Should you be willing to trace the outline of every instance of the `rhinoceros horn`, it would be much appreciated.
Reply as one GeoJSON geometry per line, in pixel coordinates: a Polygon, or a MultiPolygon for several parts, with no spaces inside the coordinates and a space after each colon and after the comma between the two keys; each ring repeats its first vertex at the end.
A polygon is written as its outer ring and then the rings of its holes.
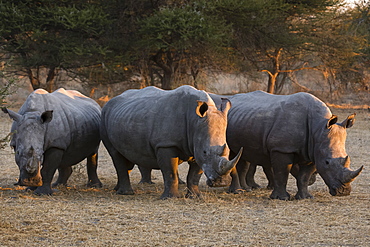
{"type": "Polygon", "coordinates": [[[1,108],[3,112],[9,115],[9,117],[15,121],[20,121],[22,117],[23,116],[15,112],[4,107],[2,108],[1,108]]]}
{"type": "Polygon", "coordinates": [[[346,156],[345,161],[343,166],[346,168],[349,168],[350,166],[350,160],[349,156],[346,156]]]}
{"type": "Polygon", "coordinates": [[[363,166],[358,169],[359,170],[354,171],[350,169],[350,157],[348,156],[346,156],[343,166],[344,167],[343,176],[343,183],[349,183],[353,181],[361,172],[363,168],[363,166]]]}
{"type": "Polygon", "coordinates": [[[360,168],[355,171],[351,170],[347,168],[343,168],[345,169],[343,175],[343,181],[341,182],[345,183],[349,183],[353,181],[362,171],[363,170],[363,166],[360,167],[360,168]]]}
{"type": "Polygon", "coordinates": [[[225,174],[229,171],[234,167],[235,167],[239,160],[242,154],[243,148],[244,147],[241,147],[236,157],[233,157],[235,158],[229,161],[225,159],[224,160],[223,159],[219,168],[219,172],[221,175],[225,174]]]}

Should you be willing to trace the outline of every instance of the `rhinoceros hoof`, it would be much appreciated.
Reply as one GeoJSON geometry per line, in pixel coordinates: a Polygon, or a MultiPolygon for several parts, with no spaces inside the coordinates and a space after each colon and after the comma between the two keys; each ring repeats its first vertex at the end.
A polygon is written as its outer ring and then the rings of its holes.
{"type": "Polygon", "coordinates": [[[250,192],[254,189],[256,188],[251,187],[247,186],[249,187],[244,187],[242,188],[243,192],[250,192]]]}
{"type": "Polygon", "coordinates": [[[135,194],[133,190],[126,190],[118,189],[116,193],[120,195],[134,195],[135,194]]]}
{"type": "Polygon", "coordinates": [[[295,196],[296,201],[297,200],[306,199],[313,199],[313,196],[310,194],[309,193],[305,194],[301,194],[297,193],[295,196]]]}
{"type": "Polygon", "coordinates": [[[290,194],[286,192],[287,193],[282,194],[278,194],[273,192],[270,196],[271,199],[276,199],[283,200],[287,201],[290,200],[290,194]]]}
{"type": "Polygon", "coordinates": [[[92,188],[102,188],[103,186],[103,185],[100,181],[96,182],[89,181],[87,184],[87,187],[92,188]]]}
{"type": "Polygon", "coordinates": [[[34,192],[35,195],[51,195],[56,191],[58,190],[53,190],[50,188],[38,187],[34,192]]]}

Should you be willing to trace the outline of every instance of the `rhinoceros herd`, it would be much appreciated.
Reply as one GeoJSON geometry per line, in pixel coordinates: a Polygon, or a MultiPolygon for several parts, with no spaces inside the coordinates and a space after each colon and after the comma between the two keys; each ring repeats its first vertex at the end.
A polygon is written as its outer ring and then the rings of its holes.
{"type": "Polygon", "coordinates": [[[316,172],[321,176],[328,187],[331,195],[349,195],[351,190],[351,182],[361,173],[363,166],[356,171],[350,170],[350,160],[345,150],[346,130],[353,125],[355,115],[351,115],[341,123],[337,123],[337,117],[333,115],[325,104],[311,94],[301,93],[285,96],[273,95],[259,91],[225,97],[207,93],[189,86],[182,86],[176,89],[167,91],[154,87],[128,90],[112,99],[102,108],[93,100],[76,91],[60,89],[52,93],[39,89],[30,94],[18,113],[2,108],[14,121],[11,129],[12,137],[10,145],[15,150],[15,159],[20,171],[18,185],[26,186],[36,194],[52,194],[54,186],[65,185],[72,172],[72,166],[87,158],[88,186],[95,187],[103,186],[97,175],[99,141],[102,141],[112,159],[118,179],[115,189],[118,194],[134,194],[130,181],[129,173],[136,164],[144,176],[150,176],[151,169],[161,169],[164,181],[164,191],[160,198],[179,197],[178,186],[179,182],[178,165],[184,161],[188,161],[189,169],[186,181],[187,187],[186,197],[197,197],[201,196],[198,186],[202,174],[206,174],[208,186],[229,186],[229,191],[235,193],[259,186],[254,182],[253,175],[256,165],[262,165],[269,180],[269,186],[274,188],[269,198],[287,200],[291,198],[286,189],[289,171],[296,176],[298,190],[295,199],[313,198],[308,191],[308,184],[316,172]],[[56,169],[59,175],[55,183],[51,185],[56,169]]]}

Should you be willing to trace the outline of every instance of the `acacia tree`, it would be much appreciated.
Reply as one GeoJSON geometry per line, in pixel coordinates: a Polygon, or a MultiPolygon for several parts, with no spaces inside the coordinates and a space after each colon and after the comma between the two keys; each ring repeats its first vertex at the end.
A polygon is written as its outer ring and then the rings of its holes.
{"type": "Polygon", "coordinates": [[[104,83],[122,81],[133,73],[138,73],[145,78],[145,85],[152,85],[159,79],[164,90],[172,88],[174,80],[181,79],[184,75],[193,79],[195,87],[199,72],[205,68],[225,67],[232,58],[232,64],[243,62],[243,68],[251,67],[269,75],[268,91],[272,92],[281,85],[275,84],[280,75],[299,70],[315,68],[310,60],[315,55],[315,61],[321,58],[321,64],[335,68],[346,67],[345,61],[349,61],[357,54],[353,52],[354,39],[344,31],[348,22],[343,12],[336,12],[336,7],[339,0],[316,0],[312,1],[300,0],[251,0],[247,1],[231,0],[208,1],[202,0],[173,1],[165,0],[152,1],[148,0],[131,1],[111,0],[66,0],[62,1],[50,0],[28,0],[10,1],[0,0],[0,41],[1,49],[17,55],[19,64],[27,73],[34,88],[43,87],[39,73],[40,68],[47,68],[46,90],[53,91],[53,79],[59,69],[71,70],[90,79],[104,83]]]}
{"type": "Polygon", "coordinates": [[[0,8],[0,44],[3,50],[6,52],[18,55],[19,66],[24,69],[27,74],[34,89],[41,87],[41,78],[39,72],[41,68],[46,68],[48,72],[46,80],[46,88],[49,92],[53,90],[53,81],[58,69],[61,68],[68,69],[96,64],[105,53],[106,49],[103,45],[99,43],[99,39],[104,33],[104,29],[108,23],[107,16],[98,5],[93,2],[81,0],[77,1],[69,0],[64,1],[42,0],[37,1],[29,0],[22,0],[18,1],[0,1],[0,8]]]}
{"type": "Polygon", "coordinates": [[[139,40],[137,50],[144,51],[146,55],[144,58],[147,62],[152,72],[157,75],[160,79],[163,89],[171,89],[175,76],[184,71],[190,71],[194,81],[202,66],[212,66],[211,58],[217,49],[221,49],[226,47],[228,31],[230,30],[224,22],[215,16],[205,15],[206,2],[198,2],[194,3],[187,3],[161,8],[152,15],[141,20],[139,31],[139,40]]]}
{"type": "MultiPolygon", "coordinates": [[[[369,69],[370,63],[370,1],[357,1],[351,8],[347,9],[347,15],[346,24],[348,25],[348,29],[343,30],[347,36],[349,35],[355,39],[358,39],[356,45],[353,50],[357,56],[353,57],[348,61],[351,66],[343,65],[341,71],[342,73],[338,74],[343,81],[353,81],[358,83],[354,85],[361,87],[360,89],[370,90],[370,85],[368,81],[364,80],[365,76],[364,75],[365,71],[369,69]]],[[[344,85],[348,87],[348,84],[344,85]]],[[[348,45],[347,43],[344,44],[348,45]]]]}
{"type": "Polygon", "coordinates": [[[223,0],[215,4],[214,13],[223,18],[232,25],[234,32],[235,47],[246,63],[261,72],[266,72],[269,76],[267,91],[271,93],[275,91],[277,78],[283,73],[288,73],[305,69],[317,69],[317,64],[311,64],[312,56],[317,56],[314,61],[321,60],[323,66],[345,61],[349,56],[354,55],[346,45],[355,41],[352,37],[341,32],[343,22],[338,22],[343,15],[337,10],[341,1],[329,0],[318,0],[312,1],[298,0],[292,1],[268,0],[264,1],[254,0],[249,1],[223,0]]]}

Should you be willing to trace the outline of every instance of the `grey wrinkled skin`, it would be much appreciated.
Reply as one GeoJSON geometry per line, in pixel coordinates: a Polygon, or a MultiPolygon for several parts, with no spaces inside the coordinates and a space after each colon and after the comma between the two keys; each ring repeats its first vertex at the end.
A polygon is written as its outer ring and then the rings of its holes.
{"type": "MultiPolygon", "coordinates": [[[[135,164],[142,167],[152,169],[160,169],[163,175],[165,188],[161,198],[179,197],[178,186],[178,167],[179,163],[195,158],[196,162],[191,163],[189,174],[201,174],[201,168],[207,177],[210,185],[215,186],[222,176],[227,177],[230,171],[236,164],[238,157],[232,161],[228,161],[229,151],[226,140],[227,113],[230,107],[230,103],[227,99],[222,102],[223,110],[218,110],[209,95],[190,86],[183,86],[174,90],[166,91],[153,87],[149,87],[139,90],[128,90],[108,102],[102,109],[101,138],[111,157],[117,172],[118,178],[117,186],[115,188],[118,194],[134,194],[129,177],[129,172],[135,164]]],[[[198,184],[186,184],[191,195],[199,196],[198,184]]]]}
{"type": "Polygon", "coordinates": [[[72,172],[71,166],[76,164],[87,158],[88,177],[89,177],[88,185],[91,186],[101,187],[102,185],[96,174],[97,164],[97,153],[100,141],[99,127],[101,110],[99,105],[93,100],[76,91],[61,88],[51,94],[42,89],[36,90],[30,94],[21,108],[18,113],[5,108],[2,109],[6,113],[14,120],[11,130],[13,134],[10,145],[14,148],[15,154],[15,159],[20,171],[18,185],[27,186],[37,194],[45,194],[50,195],[54,192],[51,187],[51,182],[57,168],[60,174],[57,181],[53,186],[66,183],[72,172]]]}
{"type": "MultiPolygon", "coordinates": [[[[299,171],[297,175],[297,184],[298,190],[295,199],[313,198],[308,191],[308,186],[311,176],[316,170],[329,188],[330,195],[350,195],[351,188],[350,184],[361,171],[362,167],[355,171],[351,171],[349,158],[345,150],[346,129],[353,125],[355,114],[351,115],[340,124],[336,123],[337,119],[325,104],[313,95],[306,93],[299,93],[291,95],[274,95],[259,91],[249,93],[239,94],[228,97],[233,106],[228,115],[227,140],[231,153],[235,153],[241,147],[245,148],[237,166],[246,162],[257,164],[262,164],[273,169],[273,190],[270,196],[273,199],[289,200],[290,196],[286,190],[288,175],[293,164],[299,165],[299,171]]],[[[231,190],[239,189],[238,179],[234,179],[237,184],[233,184],[231,190]]],[[[238,176],[235,168],[232,175],[238,176]]]]}

